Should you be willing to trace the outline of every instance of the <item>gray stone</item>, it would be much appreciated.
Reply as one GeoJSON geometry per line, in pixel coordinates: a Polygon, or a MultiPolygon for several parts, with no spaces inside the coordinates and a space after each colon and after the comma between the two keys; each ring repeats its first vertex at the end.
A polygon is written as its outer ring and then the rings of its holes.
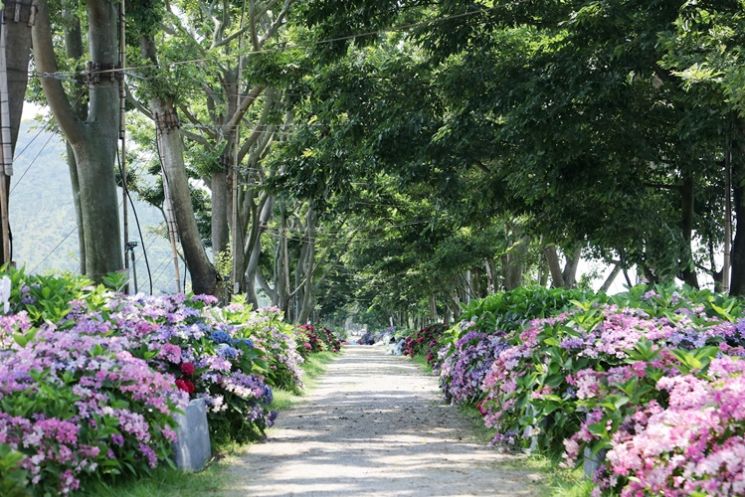
{"type": "Polygon", "coordinates": [[[176,466],[180,469],[187,471],[199,471],[204,468],[211,457],[211,446],[207,418],[207,407],[204,399],[195,399],[190,402],[184,413],[176,416],[177,426],[176,430],[177,438],[173,445],[174,459],[176,466]]]}
{"type": "Polygon", "coordinates": [[[605,458],[607,451],[606,449],[600,450],[598,454],[593,454],[592,449],[585,447],[583,454],[583,467],[585,475],[589,478],[593,478],[595,474],[601,465],[605,462],[605,458]]]}

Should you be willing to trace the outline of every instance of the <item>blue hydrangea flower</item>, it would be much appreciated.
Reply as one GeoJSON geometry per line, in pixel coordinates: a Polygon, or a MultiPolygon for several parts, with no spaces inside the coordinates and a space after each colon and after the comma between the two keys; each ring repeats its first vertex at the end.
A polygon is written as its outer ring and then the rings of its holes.
{"type": "Polygon", "coordinates": [[[229,344],[229,345],[233,343],[233,339],[229,334],[224,331],[217,330],[210,333],[210,337],[213,342],[220,344],[229,344]]]}
{"type": "Polygon", "coordinates": [[[220,356],[226,359],[234,359],[238,357],[240,353],[240,351],[234,348],[226,343],[222,343],[217,347],[217,351],[220,356]]]}

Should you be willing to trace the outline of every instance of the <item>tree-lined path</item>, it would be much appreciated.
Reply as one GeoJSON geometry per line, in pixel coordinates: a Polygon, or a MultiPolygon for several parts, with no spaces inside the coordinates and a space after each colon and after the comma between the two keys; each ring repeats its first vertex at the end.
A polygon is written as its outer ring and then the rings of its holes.
{"type": "Polygon", "coordinates": [[[254,445],[240,461],[225,474],[226,495],[248,497],[376,496],[397,497],[533,496],[537,494],[533,476],[508,463],[510,456],[502,455],[474,440],[469,424],[455,408],[444,403],[435,378],[424,374],[417,366],[403,358],[388,356],[382,348],[351,346],[332,364],[316,389],[300,404],[282,414],[267,443],[254,445]]]}

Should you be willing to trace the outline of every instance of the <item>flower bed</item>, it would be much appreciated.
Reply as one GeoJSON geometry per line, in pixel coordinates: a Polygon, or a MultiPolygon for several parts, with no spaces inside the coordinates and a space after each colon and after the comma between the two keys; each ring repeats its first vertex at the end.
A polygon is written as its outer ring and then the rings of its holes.
{"type": "Polygon", "coordinates": [[[89,285],[84,279],[29,276],[13,271],[8,314],[0,316],[0,465],[14,459],[13,470],[0,475],[0,489],[29,487],[33,495],[67,495],[94,478],[139,475],[170,459],[175,415],[192,397],[206,400],[211,437],[217,444],[231,440],[240,442],[263,437],[264,431],[273,421],[275,414],[269,410],[273,386],[295,391],[301,387],[300,357],[295,339],[299,331],[283,321],[278,308],[253,311],[240,300],[222,308],[212,296],[128,297],[89,285]]]}
{"type": "MultiPolygon", "coordinates": [[[[495,443],[563,455],[568,463],[580,463],[583,452],[608,455],[595,474],[596,494],[631,496],[738,495],[742,492],[741,452],[745,435],[741,403],[742,379],[745,369],[745,322],[737,319],[743,313],[740,301],[704,292],[676,292],[670,289],[651,290],[641,287],[617,297],[586,298],[571,305],[554,308],[555,315],[520,323],[531,317],[503,308],[508,317],[491,314],[487,320],[504,325],[492,330],[474,315],[449,331],[450,343],[439,353],[444,359],[441,370],[442,388],[453,401],[476,404],[484,416],[484,422],[496,430],[495,443]]],[[[520,305],[521,311],[542,312],[540,306],[520,305]]],[[[512,300],[501,296],[499,302],[512,300]]]]}
{"type": "Polygon", "coordinates": [[[443,346],[438,353],[440,364],[440,383],[447,399],[459,403],[474,403],[481,409],[481,401],[485,394],[481,387],[486,374],[498,356],[507,346],[506,334],[516,331],[528,320],[543,317],[562,310],[570,306],[572,301],[584,298],[589,293],[578,290],[565,290],[536,288],[521,288],[510,292],[500,293],[472,302],[464,308],[462,316],[463,320],[452,327],[446,332],[441,340],[443,346]]]}

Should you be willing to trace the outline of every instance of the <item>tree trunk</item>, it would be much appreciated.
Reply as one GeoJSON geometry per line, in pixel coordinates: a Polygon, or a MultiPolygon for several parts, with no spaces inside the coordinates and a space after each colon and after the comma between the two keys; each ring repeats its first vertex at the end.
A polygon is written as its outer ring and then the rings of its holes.
{"type": "Polygon", "coordinates": [[[514,290],[522,285],[523,275],[528,245],[528,240],[524,237],[518,240],[507,253],[502,256],[502,266],[503,286],[506,291],[514,290]]]}
{"type": "Polygon", "coordinates": [[[297,322],[302,323],[306,322],[312,311],[314,306],[313,291],[314,282],[313,275],[315,268],[315,223],[316,221],[314,209],[310,206],[306,218],[306,238],[305,242],[307,246],[304,260],[303,277],[304,275],[303,287],[303,297],[299,313],[297,317],[297,322]]]}
{"type": "Polygon", "coordinates": [[[732,163],[734,211],[736,221],[734,242],[732,249],[730,295],[745,296],[745,122],[741,119],[737,119],[733,134],[732,163]]]}
{"type": "MultiPolygon", "coordinates": [[[[89,49],[92,70],[88,84],[89,105],[87,119],[83,122],[74,112],[67,94],[60,81],[54,78],[42,77],[41,82],[49,105],[60,127],[74,153],[79,181],[85,254],[85,273],[95,281],[100,281],[108,273],[122,270],[123,264],[114,168],[114,161],[118,139],[119,121],[119,80],[111,69],[116,67],[119,57],[117,10],[115,1],[87,0],[89,49]]],[[[57,72],[57,63],[54,53],[47,1],[39,0],[36,21],[32,30],[35,65],[40,74],[57,72]]]]}
{"type": "Polygon", "coordinates": [[[494,271],[493,263],[488,259],[484,259],[484,267],[487,279],[487,294],[491,294],[496,292],[495,269],[494,271]]]}
{"type": "Polygon", "coordinates": [[[66,159],[68,166],[71,183],[71,187],[73,196],[73,204],[75,209],[79,248],[79,265],[81,274],[85,274],[86,270],[85,235],[83,224],[83,211],[80,196],[80,188],[77,165],[74,152],[68,142],[66,145],[66,159]]]}
{"type": "Polygon", "coordinates": [[[602,293],[608,292],[610,288],[622,269],[620,264],[616,264],[611,271],[604,282],[599,291],[602,293]]]}
{"type": "Polygon", "coordinates": [[[214,257],[228,249],[229,235],[228,219],[229,212],[228,208],[229,198],[227,175],[225,171],[212,172],[211,185],[211,202],[212,206],[211,221],[211,237],[213,253],[214,257]]]}
{"type": "Polygon", "coordinates": [[[35,9],[32,5],[32,0],[16,0],[12,2],[5,1],[5,24],[7,45],[9,49],[6,54],[11,137],[11,147],[14,152],[18,136],[28,80],[28,71],[31,54],[31,26],[34,21],[35,9]]]}
{"type": "Polygon", "coordinates": [[[548,265],[552,281],[552,286],[555,288],[564,288],[564,283],[563,272],[556,247],[552,245],[544,247],[544,255],[548,265]]]}
{"type": "Polygon", "coordinates": [[[576,276],[581,258],[581,248],[577,248],[571,256],[567,256],[564,270],[562,272],[562,277],[565,288],[572,288],[576,286],[576,276]]]}
{"type": "Polygon", "coordinates": [[[261,235],[267,222],[269,221],[273,210],[273,202],[274,200],[272,196],[266,198],[264,202],[260,203],[258,216],[253,221],[251,235],[247,243],[247,250],[245,276],[245,290],[249,301],[255,308],[258,307],[258,298],[256,294],[256,280],[259,267],[262,246],[261,243],[261,235]]]}
{"type": "Polygon", "coordinates": [[[193,209],[191,196],[183,158],[183,142],[178,126],[173,127],[164,122],[164,116],[170,115],[175,116],[175,110],[169,105],[154,98],[151,102],[151,109],[156,121],[156,135],[161,156],[163,171],[172,202],[173,212],[182,248],[192,283],[192,290],[198,294],[209,294],[214,295],[218,293],[218,273],[207,257],[198,229],[193,209]]]}
{"type": "MultiPolygon", "coordinates": [[[[173,213],[186,263],[191,279],[193,293],[214,295],[218,293],[218,273],[207,256],[197,225],[183,156],[184,152],[179,120],[173,103],[162,98],[153,97],[150,102],[150,109],[156,125],[156,139],[166,184],[172,204],[173,213]]],[[[141,51],[146,60],[157,61],[155,42],[146,36],[141,41],[141,51]]]]}
{"type": "Polygon", "coordinates": [[[695,213],[694,209],[695,201],[695,190],[693,174],[688,172],[683,179],[683,183],[680,190],[681,200],[681,231],[683,240],[682,253],[680,264],[680,277],[685,283],[694,288],[699,288],[691,247],[694,217],[695,213]]]}
{"type": "MultiPolygon", "coordinates": [[[[70,144],[66,141],[66,159],[71,182],[71,186],[73,197],[73,204],[75,209],[79,248],[79,264],[81,275],[86,273],[85,234],[83,224],[83,208],[81,204],[78,168],[74,152],[70,144]]],[[[80,60],[84,54],[81,25],[76,11],[67,15],[68,19],[65,31],[65,48],[68,57],[75,60],[80,60]]],[[[81,81],[80,83],[72,88],[71,101],[72,110],[80,121],[84,120],[87,113],[87,101],[86,92],[81,81]]]]}

